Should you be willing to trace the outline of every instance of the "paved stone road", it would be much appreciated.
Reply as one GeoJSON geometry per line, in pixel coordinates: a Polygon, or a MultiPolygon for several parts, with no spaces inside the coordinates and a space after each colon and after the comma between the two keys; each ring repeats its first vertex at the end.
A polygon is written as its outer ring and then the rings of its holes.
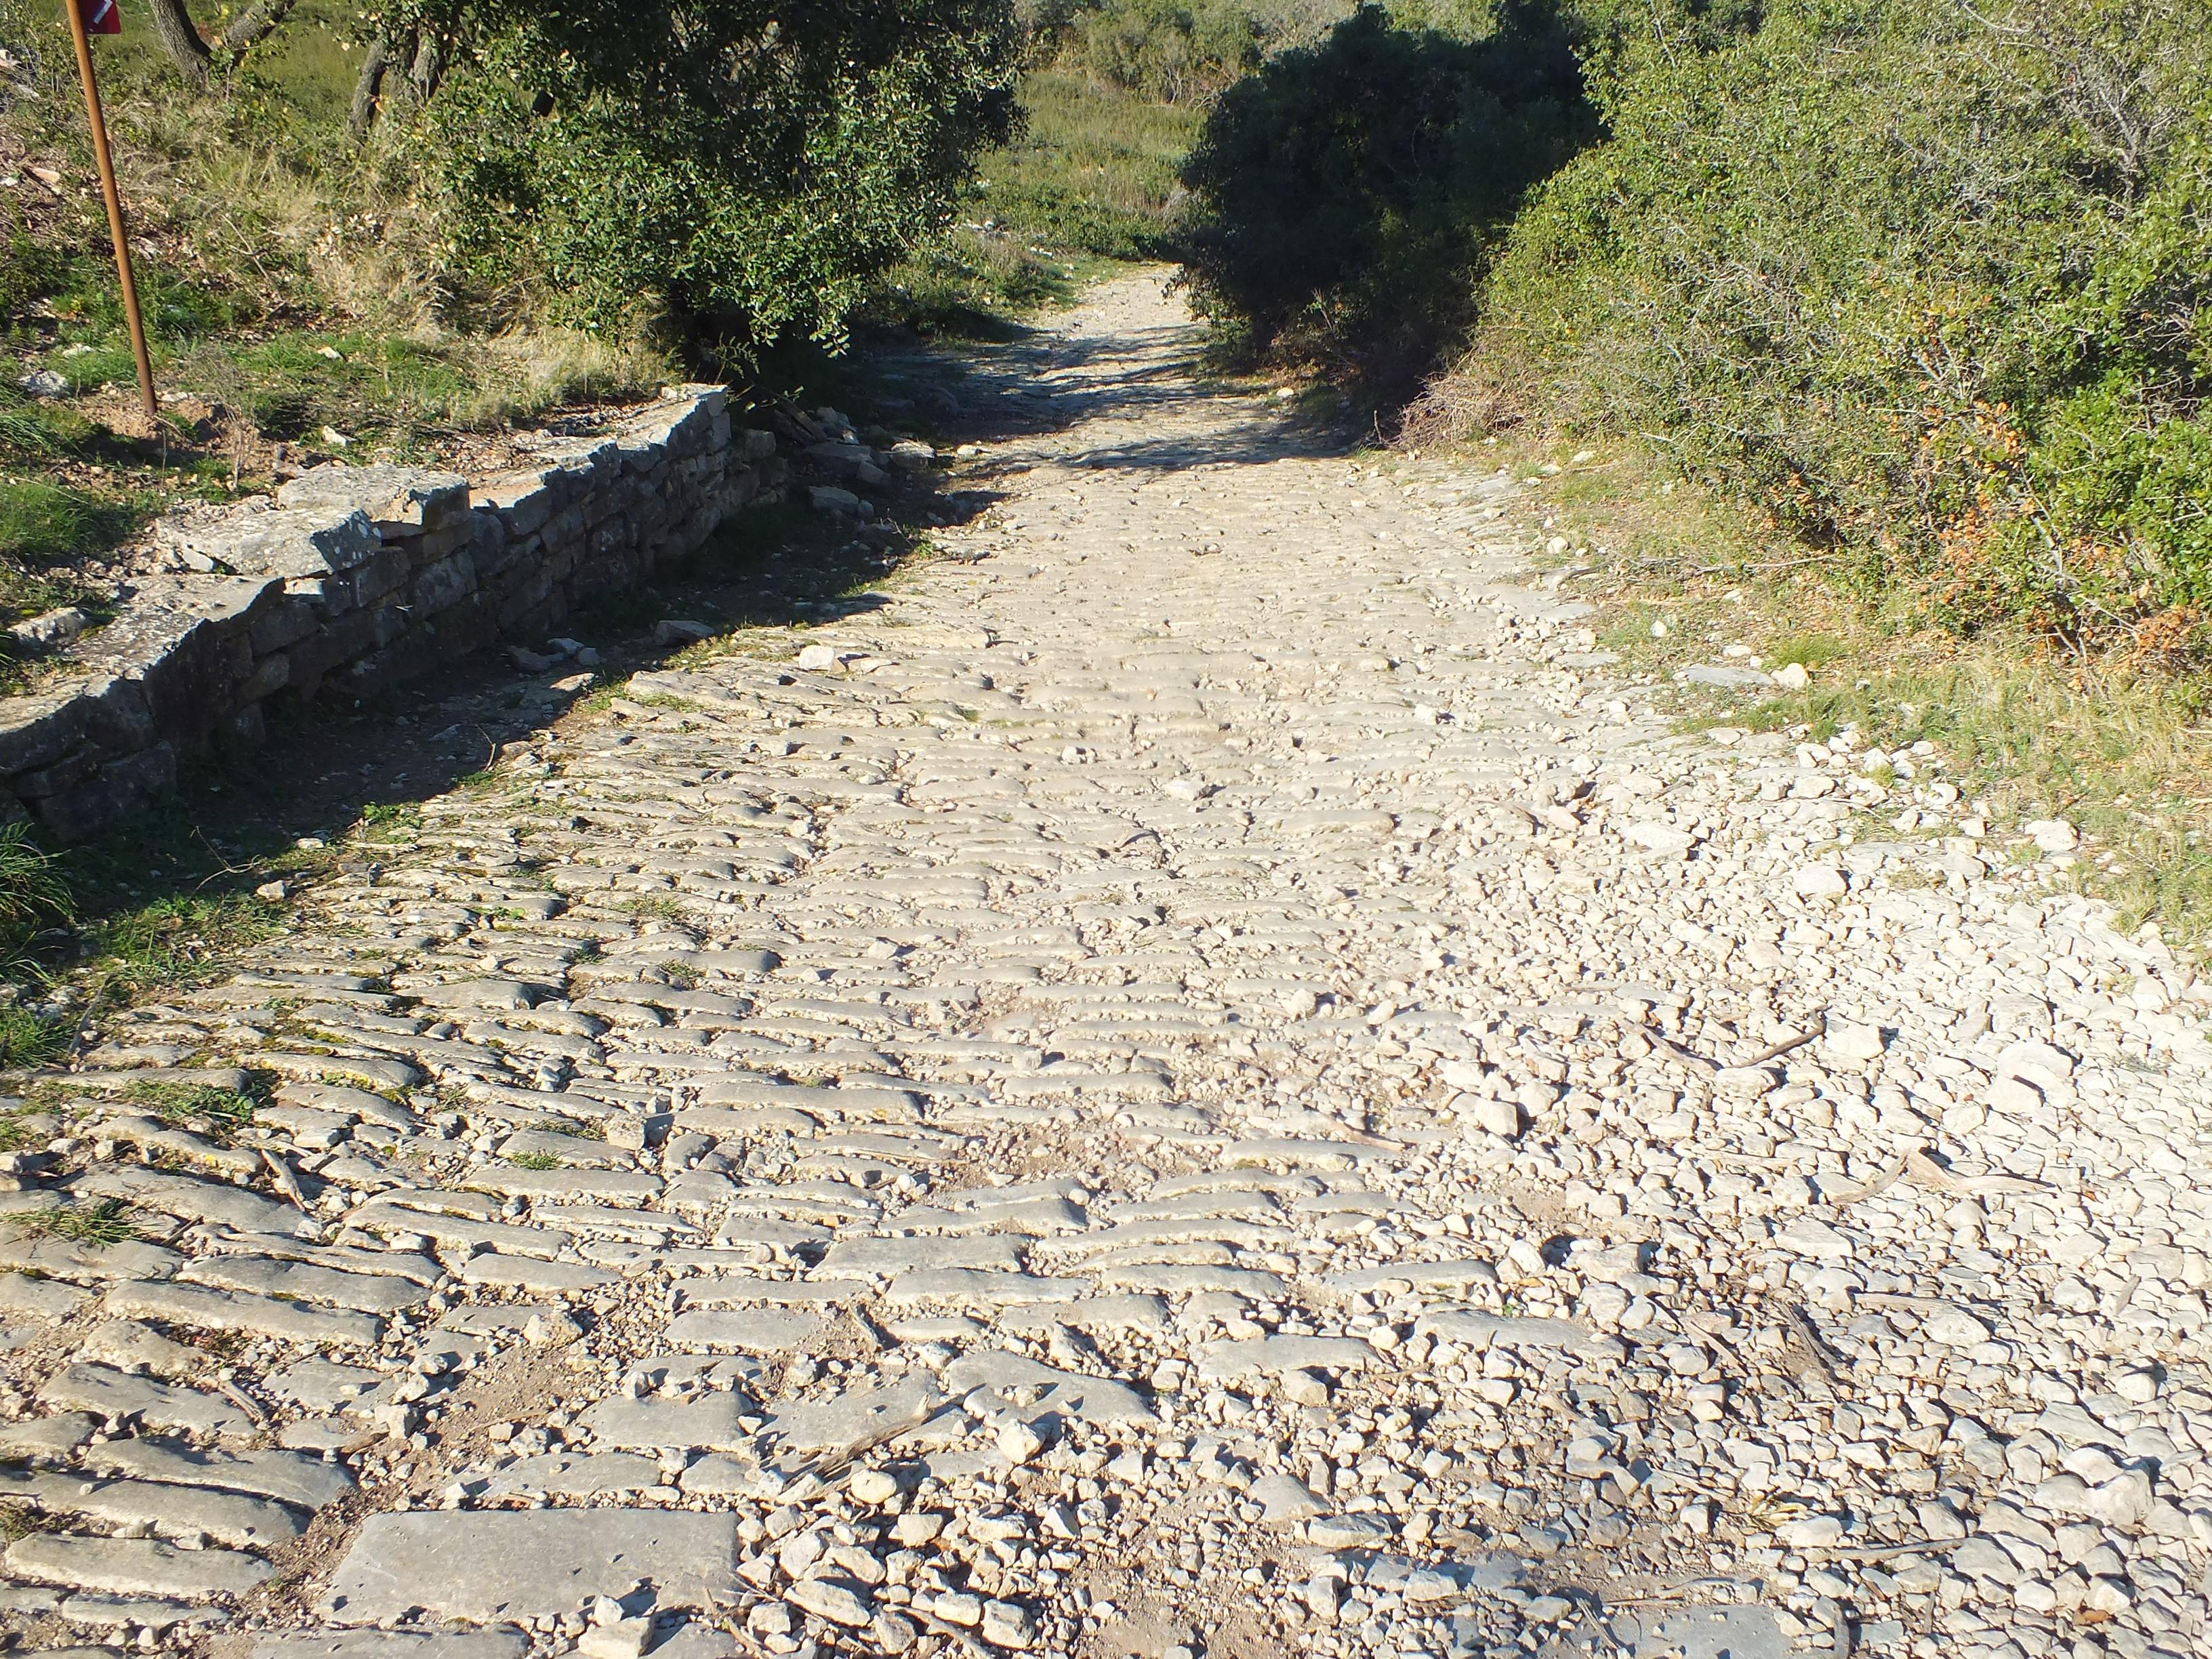
{"type": "Polygon", "coordinates": [[[264,1659],[1029,1651],[1061,1656],[1850,1653],[2132,1659],[2202,1652],[2211,1498],[2203,987],[1972,831],[1936,757],[1685,736],[1606,675],[1577,606],[1523,580],[1521,481],[1427,465],[1364,468],[1185,373],[1189,331],[1151,277],[1110,285],[1050,334],[978,365],[960,395],[978,426],[1037,433],[988,450],[1005,501],[875,606],[793,641],[644,676],[405,827],[366,832],[302,931],[216,990],[137,1012],[84,1073],[40,1083],[11,1120],[0,1505],[10,1516],[0,1617],[33,1650],[86,1641],[264,1659]],[[224,1091],[274,1091],[243,1125],[224,1091]]]}

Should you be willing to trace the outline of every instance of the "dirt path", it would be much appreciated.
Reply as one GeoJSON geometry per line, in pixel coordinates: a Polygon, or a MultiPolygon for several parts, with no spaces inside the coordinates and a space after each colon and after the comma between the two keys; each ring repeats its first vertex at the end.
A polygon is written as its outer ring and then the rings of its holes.
{"type": "Polygon", "coordinates": [[[1972,855],[1934,758],[1681,735],[1595,653],[1579,607],[1527,581],[1519,481],[1435,465],[1365,465],[1255,398],[1196,382],[1190,325],[1144,276],[969,368],[951,394],[983,453],[962,487],[1002,496],[926,562],[811,630],[749,634],[564,719],[479,786],[364,834],[303,931],[216,990],[138,1013],[84,1073],[34,1090],[12,1212],[117,1200],[134,1241],[1,1236],[9,1351],[0,1492],[19,1518],[0,1614],[33,1648],[94,1639],[274,1659],[1029,1651],[1090,1656],[1897,1653],[2035,1659],[2201,1652],[2211,1506],[2203,995],[2164,952],[1972,855]],[[218,1091],[272,1085],[275,1099],[239,1127],[218,1091]]]}

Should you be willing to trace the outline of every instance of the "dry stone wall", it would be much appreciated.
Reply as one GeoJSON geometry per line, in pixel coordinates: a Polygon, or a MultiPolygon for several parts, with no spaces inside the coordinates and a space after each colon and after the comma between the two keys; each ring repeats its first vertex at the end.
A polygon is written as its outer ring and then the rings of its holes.
{"type": "Polygon", "coordinates": [[[263,740],[270,700],[368,696],[507,636],[538,637],[592,598],[632,586],[693,550],[741,505],[781,491],[784,468],[769,433],[733,429],[722,389],[685,386],[599,433],[539,457],[528,468],[473,482],[457,473],[392,465],[324,465],[236,508],[164,520],[155,534],[189,571],[135,581],[110,625],[76,641],[58,684],[0,702],[0,817],[34,820],[62,839],[77,839],[137,810],[175,782],[180,761],[207,748],[249,749],[263,740]]]}

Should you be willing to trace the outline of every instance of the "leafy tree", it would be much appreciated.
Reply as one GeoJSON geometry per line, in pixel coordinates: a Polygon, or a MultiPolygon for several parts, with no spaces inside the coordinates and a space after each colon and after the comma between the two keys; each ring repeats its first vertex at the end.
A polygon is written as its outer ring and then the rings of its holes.
{"type": "Polygon", "coordinates": [[[788,333],[834,340],[866,282],[954,213],[976,151],[1010,134],[1016,33],[1009,0],[693,0],[641,8],[632,0],[469,0],[379,18],[381,35],[440,45],[454,63],[427,107],[424,149],[461,261],[486,277],[536,274],[571,320],[615,326],[652,307],[743,353],[788,333]]]}
{"type": "Polygon", "coordinates": [[[1470,314],[1472,291],[1483,260],[1529,189],[1595,134],[1565,21],[1545,4],[1507,3],[1481,39],[1396,27],[1381,6],[1364,5],[1316,45],[1284,53],[1221,94],[1183,171],[1194,203],[1187,276],[1199,307],[1237,331],[1249,348],[1310,354],[1345,362],[1385,389],[1427,368],[1470,314]]]}
{"type": "Polygon", "coordinates": [[[1243,0],[1101,0],[1074,11],[1060,27],[1066,59],[1105,82],[1165,102],[1182,102],[1212,92],[1259,65],[1267,31],[1243,0]]]}
{"type": "Polygon", "coordinates": [[[205,84],[216,64],[233,64],[283,26],[297,7],[297,0],[257,0],[228,20],[211,46],[193,18],[187,0],[149,0],[156,37],[178,69],[193,82],[205,84]]]}

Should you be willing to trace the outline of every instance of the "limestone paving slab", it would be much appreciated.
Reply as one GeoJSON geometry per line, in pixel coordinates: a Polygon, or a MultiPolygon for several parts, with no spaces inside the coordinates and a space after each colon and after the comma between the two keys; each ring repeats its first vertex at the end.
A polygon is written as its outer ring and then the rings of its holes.
{"type": "Polygon", "coordinates": [[[366,1521],[319,1602],[324,1615],[344,1624],[395,1622],[419,1613],[488,1624],[569,1613],[599,1595],[624,1597],[642,1583],[651,1583],[661,1606],[708,1608],[736,1592],[736,1517],[703,1513],[597,1510],[575,1511],[380,1514],[366,1521]]]}

